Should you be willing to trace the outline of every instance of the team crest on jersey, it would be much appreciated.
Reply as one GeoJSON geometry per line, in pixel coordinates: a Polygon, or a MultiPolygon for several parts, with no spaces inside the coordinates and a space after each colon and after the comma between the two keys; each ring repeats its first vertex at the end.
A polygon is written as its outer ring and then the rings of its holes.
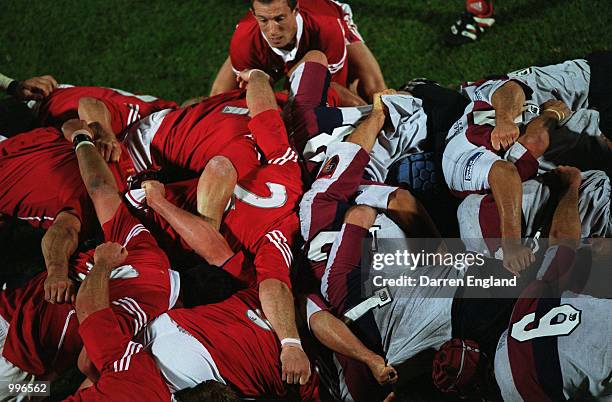
{"type": "Polygon", "coordinates": [[[478,159],[485,153],[483,152],[477,152],[477,153],[470,157],[467,162],[464,174],[464,179],[467,181],[471,181],[473,172],[473,168],[478,159]]]}
{"type": "Polygon", "coordinates": [[[261,328],[265,330],[272,330],[272,326],[268,320],[263,318],[259,309],[253,310],[249,309],[246,313],[247,318],[252,322],[261,328]]]}
{"type": "Polygon", "coordinates": [[[339,157],[338,155],[334,155],[333,157],[329,159],[321,169],[321,170],[317,178],[318,179],[326,178],[330,178],[334,173],[339,163],[339,157]]]}

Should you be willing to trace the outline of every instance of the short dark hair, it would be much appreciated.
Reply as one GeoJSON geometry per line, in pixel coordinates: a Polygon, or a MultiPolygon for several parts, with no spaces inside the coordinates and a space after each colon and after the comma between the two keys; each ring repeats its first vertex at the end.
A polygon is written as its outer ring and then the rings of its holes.
{"type": "MultiPolygon", "coordinates": [[[[251,8],[253,8],[253,3],[257,2],[267,5],[277,0],[251,0],[251,8]]],[[[297,4],[297,0],[286,0],[288,5],[289,6],[291,10],[294,10],[296,8],[297,4]]]]}
{"type": "Polygon", "coordinates": [[[236,394],[226,385],[214,380],[208,380],[192,388],[188,388],[177,392],[174,395],[175,399],[180,402],[198,402],[202,401],[213,402],[238,402],[239,400],[236,394]]]}
{"type": "Polygon", "coordinates": [[[189,308],[201,305],[217,303],[222,301],[228,298],[242,288],[238,281],[228,273],[220,268],[204,263],[202,263],[180,273],[181,283],[181,296],[184,307],[189,308]]]}

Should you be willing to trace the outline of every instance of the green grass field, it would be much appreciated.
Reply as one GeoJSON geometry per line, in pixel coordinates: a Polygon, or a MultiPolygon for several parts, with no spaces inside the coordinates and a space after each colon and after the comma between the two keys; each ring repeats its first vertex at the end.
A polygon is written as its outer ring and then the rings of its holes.
{"type": "MultiPolygon", "coordinates": [[[[0,4],[0,72],[18,79],[44,74],[52,74],[62,83],[115,87],[138,93],[145,93],[180,102],[188,98],[208,94],[217,71],[227,54],[228,44],[236,22],[247,9],[249,2],[245,0],[36,0],[3,0],[0,4]]],[[[379,61],[388,84],[395,88],[412,77],[426,77],[450,86],[491,74],[501,73],[535,64],[548,64],[582,56],[594,50],[612,49],[612,0],[501,0],[495,2],[497,23],[479,42],[456,48],[445,47],[440,40],[463,7],[464,0],[346,0],[352,7],[361,32],[379,61]]],[[[40,238],[37,234],[32,242],[0,245],[0,268],[18,271],[23,265],[43,267],[38,245],[40,238]],[[23,262],[20,255],[28,255],[30,262],[23,262]]],[[[425,380],[425,385],[415,387],[416,395],[406,400],[417,401],[438,401],[442,396],[431,391],[425,380]]],[[[56,385],[54,393],[64,396],[76,382],[73,376],[56,385]]]]}
{"type": "MultiPolygon", "coordinates": [[[[228,43],[235,25],[248,6],[247,0],[184,0],[178,1],[146,0],[64,0],[48,1],[3,0],[0,16],[0,71],[17,79],[48,72],[67,84],[111,86],[179,101],[208,92],[217,70],[227,54],[228,43]]],[[[457,48],[446,48],[440,39],[463,8],[463,0],[347,0],[352,5],[359,28],[379,60],[389,85],[396,86],[413,77],[428,77],[449,86],[489,74],[505,72],[534,64],[545,64],[582,56],[593,50],[611,48],[612,4],[609,0],[502,0],[495,3],[497,20],[493,28],[477,43],[457,48]]]]}

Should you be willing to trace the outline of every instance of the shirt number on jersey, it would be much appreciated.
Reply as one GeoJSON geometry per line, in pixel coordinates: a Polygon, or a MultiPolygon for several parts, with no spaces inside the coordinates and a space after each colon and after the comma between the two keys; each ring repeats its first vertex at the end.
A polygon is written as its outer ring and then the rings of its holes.
{"type": "Polygon", "coordinates": [[[530,329],[526,329],[529,325],[534,323],[535,319],[535,313],[531,313],[526,315],[519,321],[512,325],[511,332],[511,337],[520,342],[531,340],[537,338],[556,336],[568,335],[580,324],[581,318],[581,311],[568,304],[553,308],[539,320],[538,324],[530,329]]]}
{"type": "Polygon", "coordinates": [[[270,197],[261,197],[245,189],[239,185],[236,185],[234,192],[236,198],[249,205],[260,208],[270,209],[282,207],[287,201],[287,194],[286,187],[280,184],[267,182],[266,184],[270,192],[270,197]]]}

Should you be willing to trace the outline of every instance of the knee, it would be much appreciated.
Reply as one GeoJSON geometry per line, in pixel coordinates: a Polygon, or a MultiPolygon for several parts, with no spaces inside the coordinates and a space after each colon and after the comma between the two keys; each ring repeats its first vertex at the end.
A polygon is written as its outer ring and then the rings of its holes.
{"type": "Polygon", "coordinates": [[[221,156],[215,156],[206,164],[202,177],[210,177],[217,178],[225,180],[237,180],[237,174],[236,170],[231,162],[227,157],[221,156]]]}
{"type": "Polygon", "coordinates": [[[368,229],[374,224],[377,215],[377,211],[373,208],[368,206],[363,205],[359,205],[353,207],[349,209],[345,215],[344,223],[348,224],[352,224],[358,226],[368,229]]]}
{"type": "Polygon", "coordinates": [[[326,56],[323,52],[316,50],[312,50],[308,52],[305,55],[302,60],[305,62],[312,62],[320,64],[325,66],[326,68],[328,65],[328,61],[326,56]]]}
{"type": "Polygon", "coordinates": [[[550,141],[548,132],[545,130],[531,131],[528,135],[524,135],[519,141],[530,153],[533,157],[537,159],[545,153],[549,146],[550,141]]]}

